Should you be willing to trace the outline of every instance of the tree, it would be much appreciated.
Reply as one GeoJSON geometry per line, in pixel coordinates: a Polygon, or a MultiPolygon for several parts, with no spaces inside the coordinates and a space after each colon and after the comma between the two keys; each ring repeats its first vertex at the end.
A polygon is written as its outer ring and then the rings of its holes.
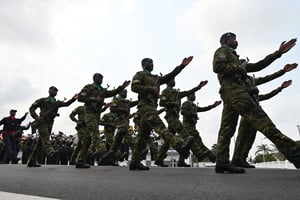
{"type": "Polygon", "coordinates": [[[272,151],[270,147],[266,144],[262,144],[257,146],[257,152],[256,150],[255,154],[258,154],[262,152],[264,154],[268,153],[272,153],[272,151]]]}
{"type": "Polygon", "coordinates": [[[276,159],[272,154],[272,149],[266,144],[261,144],[263,145],[258,145],[257,147],[257,151],[255,153],[256,156],[254,160],[255,163],[259,162],[263,162],[276,161],[276,159]]]}

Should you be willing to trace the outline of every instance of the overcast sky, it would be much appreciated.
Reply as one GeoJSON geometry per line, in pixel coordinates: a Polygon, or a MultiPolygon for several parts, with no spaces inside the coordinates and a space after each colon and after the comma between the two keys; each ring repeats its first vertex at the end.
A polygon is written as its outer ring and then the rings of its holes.
{"type": "MultiPolygon", "coordinates": [[[[218,92],[219,86],[216,76],[212,70],[212,60],[214,51],[220,46],[219,41],[220,35],[228,31],[236,33],[239,44],[237,51],[242,58],[248,57],[251,62],[255,62],[278,49],[281,42],[300,36],[300,2],[295,0],[229,0],[225,1],[217,0],[76,0],[54,0],[50,1],[32,0],[0,0],[0,67],[1,71],[0,88],[0,118],[8,116],[9,110],[13,108],[18,110],[17,117],[21,117],[35,100],[48,95],[48,88],[54,84],[59,90],[57,99],[70,98],[87,84],[92,82],[92,76],[96,71],[104,75],[103,85],[109,84],[111,88],[116,87],[126,80],[131,80],[134,74],[141,69],[140,60],[145,57],[151,57],[154,61],[154,73],[167,73],[180,63],[183,58],[191,55],[195,58],[176,79],[176,86],[183,91],[194,87],[202,80],[208,80],[208,84],[197,93],[196,101],[202,106],[206,106],[220,99],[218,92]]],[[[293,84],[277,96],[261,104],[270,117],[281,131],[295,140],[299,140],[299,133],[297,127],[300,117],[299,111],[300,93],[299,68],[271,82],[259,87],[261,95],[281,85],[283,81],[293,79],[293,84]]],[[[210,111],[199,114],[198,128],[205,144],[210,148],[216,141],[221,117],[222,105],[210,111]]],[[[286,64],[299,62],[300,43],[289,52],[276,61],[269,67],[255,74],[256,77],[267,75],[280,69],[286,64]]],[[[61,116],[56,119],[53,129],[55,133],[61,131],[67,134],[75,134],[74,123],[67,117],[71,111],[82,103],[76,102],[67,108],[61,108],[59,112],[61,116]]],[[[253,147],[264,143],[271,143],[259,134],[253,147]]],[[[134,101],[137,96],[129,90],[129,95],[134,101]]],[[[29,116],[24,124],[32,120],[29,116]]]]}

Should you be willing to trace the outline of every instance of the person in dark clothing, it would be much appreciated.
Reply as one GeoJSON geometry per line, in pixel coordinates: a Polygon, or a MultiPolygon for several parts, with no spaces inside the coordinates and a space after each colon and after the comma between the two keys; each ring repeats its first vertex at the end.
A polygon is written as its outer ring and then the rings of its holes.
{"type": "Polygon", "coordinates": [[[0,125],[3,125],[3,138],[6,154],[7,159],[6,163],[9,163],[10,161],[14,164],[18,163],[17,162],[17,148],[15,136],[17,130],[19,129],[20,125],[25,119],[28,113],[27,111],[25,114],[22,118],[17,118],[15,117],[17,110],[13,109],[11,109],[10,112],[10,116],[6,117],[5,117],[0,121],[0,125]]]}

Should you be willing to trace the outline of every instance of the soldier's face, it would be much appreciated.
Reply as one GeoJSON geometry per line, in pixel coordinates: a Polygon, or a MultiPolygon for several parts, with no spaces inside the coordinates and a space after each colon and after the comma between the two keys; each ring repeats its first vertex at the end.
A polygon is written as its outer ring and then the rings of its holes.
{"type": "Polygon", "coordinates": [[[193,101],[195,101],[195,94],[192,94],[188,96],[188,100],[193,101]]]}
{"type": "Polygon", "coordinates": [[[122,98],[126,98],[127,96],[127,90],[124,90],[119,93],[119,94],[122,98]]]}
{"type": "Polygon", "coordinates": [[[143,68],[148,71],[152,71],[153,69],[153,61],[150,60],[146,62],[145,63],[143,68]]]}
{"type": "Polygon", "coordinates": [[[94,81],[95,83],[101,85],[103,80],[103,77],[101,76],[95,76],[94,81]]]}
{"type": "Polygon", "coordinates": [[[175,86],[175,80],[171,80],[168,82],[168,86],[173,87],[175,86]]]}
{"type": "Polygon", "coordinates": [[[49,94],[51,97],[55,97],[57,94],[57,90],[51,88],[50,90],[49,88],[49,94]]]}
{"type": "Polygon", "coordinates": [[[232,48],[235,49],[236,49],[238,45],[238,40],[237,42],[236,37],[230,37],[227,41],[227,46],[232,48]]]}

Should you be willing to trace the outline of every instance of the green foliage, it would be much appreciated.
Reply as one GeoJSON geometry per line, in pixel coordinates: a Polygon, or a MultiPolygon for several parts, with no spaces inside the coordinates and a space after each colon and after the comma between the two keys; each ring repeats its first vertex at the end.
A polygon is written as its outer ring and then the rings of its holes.
{"type": "Polygon", "coordinates": [[[276,158],[271,154],[267,153],[265,154],[257,154],[255,158],[254,159],[254,163],[267,162],[276,161],[276,158]]]}

